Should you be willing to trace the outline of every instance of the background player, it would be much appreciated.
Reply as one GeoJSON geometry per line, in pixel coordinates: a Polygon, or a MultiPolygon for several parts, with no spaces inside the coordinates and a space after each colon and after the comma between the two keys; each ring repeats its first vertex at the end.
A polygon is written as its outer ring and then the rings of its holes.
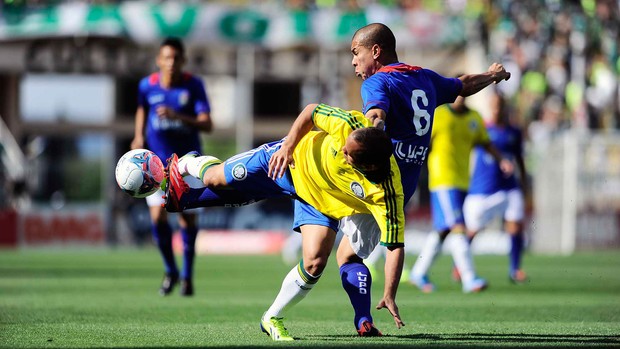
{"type": "MultiPolygon", "coordinates": [[[[404,257],[404,217],[401,185],[398,168],[393,158],[390,139],[385,132],[374,127],[360,112],[343,110],[322,104],[307,106],[298,117],[284,140],[267,144],[229,159],[224,164],[214,165],[219,161],[212,157],[195,157],[188,155],[181,158],[177,164],[181,174],[187,173],[202,180],[207,188],[190,190],[186,188],[177,169],[175,156],[169,166],[170,173],[167,209],[175,211],[195,207],[249,203],[270,197],[287,195],[296,198],[294,229],[302,234],[302,260],[288,273],[276,298],[261,319],[261,328],[275,340],[293,340],[283,324],[282,314],[306,296],[318,281],[324,269],[335,242],[339,218],[358,212],[367,213],[376,220],[373,226],[341,240],[337,253],[343,285],[355,309],[354,322],[360,336],[380,336],[381,332],[374,326],[370,310],[371,277],[365,270],[357,269],[361,262],[379,242],[387,247],[386,268],[386,280],[397,280],[401,273],[404,257]],[[324,131],[309,131],[315,126],[324,131]]],[[[398,283],[387,282],[377,308],[388,308],[399,328],[403,326],[395,300],[398,283]]]]}
{"type": "Polygon", "coordinates": [[[509,123],[509,112],[505,101],[500,94],[494,94],[490,100],[491,104],[491,115],[487,129],[491,142],[502,154],[504,158],[512,160],[517,166],[520,182],[515,175],[506,176],[501,170],[495,159],[487,154],[483,148],[477,146],[474,151],[473,168],[469,191],[464,203],[463,212],[468,231],[471,239],[493,219],[497,217],[504,218],[504,230],[510,235],[509,272],[509,279],[515,283],[524,283],[527,278],[525,273],[521,268],[521,259],[524,242],[523,232],[524,202],[524,192],[527,187],[527,179],[523,157],[522,134],[520,130],[509,123]]]}
{"type": "MultiPolygon", "coordinates": [[[[185,53],[183,43],[177,38],[167,38],[161,43],[156,61],[159,71],[142,79],[139,84],[138,105],[135,118],[135,135],[131,145],[132,149],[147,148],[153,151],[163,160],[175,153],[184,153],[201,150],[199,131],[210,132],[212,128],[209,103],[202,81],[198,78],[182,71],[182,67],[185,62],[185,53]]],[[[192,281],[195,243],[197,232],[195,213],[184,212],[180,214],[179,222],[183,243],[183,271],[179,274],[172,248],[172,228],[169,223],[167,212],[161,207],[163,192],[160,190],[147,198],[152,226],[152,234],[163,259],[165,272],[160,291],[160,295],[169,295],[181,277],[181,296],[193,296],[193,285],[192,281]]]]}
{"type": "MultiPolygon", "coordinates": [[[[440,105],[453,102],[457,96],[468,96],[478,92],[491,84],[506,80],[511,76],[501,64],[493,63],[485,73],[465,75],[458,78],[446,78],[431,70],[405,64],[398,61],[395,38],[392,32],[385,24],[373,23],[359,29],[354,35],[351,42],[352,64],[357,75],[363,79],[361,94],[365,116],[371,120],[375,126],[385,129],[392,139],[394,154],[400,170],[405,198],[405,204],[410,199],[416,188],[420,172],[428,154],[435,108],[440,105]]],[[[362,214],[344,218],[342,226],[343,231],[359,229],[369,217],[362,214]]]]}
{"type": "Polygon", "coordinates": [[[410,273],[410,281],[424,292],[432,292],[435,286],[428,280],[428,272],[448,235],[452,233],[452,254],[455,265],[461,276],[463,292],[477,292],[487,287],[486,280],[476,277],[469,244],[466,235],[465,223],[462,211],[469,184],[469,171],[470,153],[474,146],[479,145],[500,163],[505,172],[512,172],[512,164],[509,160],[501,158],[499,151],[492,146],[480,114],[466,106],[464,97],[458,97],[454,103],[438,107],[435,112],[436,116],[431,135],[431,150],[428,161],[429,179],[429,187],[431,194],[431,208],[435,232],[430,233],[423,248],[410,273]]]}

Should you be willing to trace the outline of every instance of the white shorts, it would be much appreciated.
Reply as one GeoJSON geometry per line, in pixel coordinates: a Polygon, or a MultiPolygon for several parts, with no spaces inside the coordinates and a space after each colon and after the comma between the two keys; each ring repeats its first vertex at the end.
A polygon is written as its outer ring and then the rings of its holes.
{"type": "Polygon", "coordinates": [[[353,251],[362,259],[366,259],[380,242],[381,235],[381,231],[374,217],[370,214],[356,214],[341,219],[339,228],[348,238],[353,251]]]}
{"type": "Polygon", "coordinates": [[[520,189],[513,189],[509,191],[500,191],[490,195],[478,194],[473,194],[467,195],[464,203],[463,210],[466,225],[469,230],[476,231],[482,230],[486,225],[496,217],[502,217],[504,220],[516,222],[521,221],[524,217],[525,206],[523,194],[520,189]]]}
{"type": "MultiPolygon", "coordinates": [[[[146,202],[149,207],[154,207],[161,206],[166,201],[162,198],[165,194],[163,190],[159,189],[156,192],[146,197],[146,202]]],[[[192,188],[200,188],[205,186],[199,179],[191,176],[187,176],[183,178],[187,184],[192,188]]],[[[190,212],[195,212],[199,211],[199,209],[186,210],[190,212]]]]}

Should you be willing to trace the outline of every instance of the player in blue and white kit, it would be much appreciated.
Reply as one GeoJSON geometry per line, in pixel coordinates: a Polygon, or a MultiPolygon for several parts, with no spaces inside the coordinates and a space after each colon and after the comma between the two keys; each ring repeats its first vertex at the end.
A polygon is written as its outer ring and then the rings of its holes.
{"type": "MultiPolygon", "coordinates": [[[[210,132],[212,128],[209,102],[201,79],[181,70],[185,60],[184,48],[181,40],[174,38],[168,38],[161,43],[156,60],[159,71],[144,78],[139,82],[138,105],[136,113],[135,134],[130,148],[135,149],[147,147],[164,161],[174,153],[186,153],[192,151],[202,151],[198,132],[210,132]]],[[[181,278],[181,296],[193,296],[193,267],[195,252],[194,248],[197,232],[195,213],[185,212],[179,214],[179,221],[183,243],[183,269],[181,273],[177,267],[172,248],[172,229],[169,223],[167,212],[162,208],[164,192],[160,190],[147,198],[152,224],[152,233],[163,259],[165,270],[165,274],[160,290],[160,295],[168,295],[181,278]]]]}
{"type": "Polygon", "coordinates": [[[519,179],[513,174],[507,177],[501,170],[497,162],[480,147],[476,147],[473,154],[473,168],[468,196],[465,200],[463,210],[467,228],[471,239],[493,219],[499,216],[504,219],[504,230],[510,235],[511,241],[509,271],[509,279],[517,284],[526,281],[526,275],[521,268],[521,258],[524,242],[523,232],[524,204],[524,196],[522,188],[526,186],[526,175],[523,157],[522,134],[520,130],[509,123],[506,104],[502,96],[495,94],[491,100],[492,110],[490,122],[487,126],[487,130],[492,143],[502,154],[504,158],[512,160],[517,166],[519,173],[519,179]]]}

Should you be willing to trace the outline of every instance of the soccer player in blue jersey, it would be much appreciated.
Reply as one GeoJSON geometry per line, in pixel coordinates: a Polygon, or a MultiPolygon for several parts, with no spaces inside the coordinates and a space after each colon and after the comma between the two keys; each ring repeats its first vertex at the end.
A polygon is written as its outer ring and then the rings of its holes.
{"type": "Polygon", "coordinates": [[[469,191],[464,203],[463,212],[470,239],[474,238],[475,234],[484,228],[493,218],[500,217],[504,220],[504,230],[510,235],[509,272],[509,279],[515,283],[524,283],[527,278],[525,273],[521,268],[521,260],[524,244],[523,230],[524,206],[524,192],[527,180],[523,157],[522,134],[520,130],[509,123],[509,113],[505,101],[501,95],[495,93],[491,99],[491,117],[487,126],[487,131],[493,145],[503,154],[503,158],[512,160],[517,166],[519,177],[514,174],[507,176],[502,172],[496,160],[479,147],[474,150],[473,168],[469,191]]]}
{"type": "MultiPolygon", "coordinates": [[[[409,65],[399,62],[395,48],[396,44],[394,35],[386,25],[374,22],[358,30],[354,35],[351,42],[352,64],[355,68],[355,73],[364,80],[361,90],[363,105],[363,111],[367,117],[373,121],[375,126],[384,128],[392,139],[395,157],[400,169],[406,203],[414,193],[421,169],[428,156],[435,109],[442,104],[454,102],[458,96],[466,97],[476,93],[488,86],[509,79],[510,75],[501,64],[493,63],[485,73],[463,75],[458,78],[446,78],[431,70],[409,65]]],[[[346,225],[356,225],[356,220],[365,219],[360,215],[345,218],[350,224],[345,224],[343,229],[348,229],[346,225]]],[[[467,240],[463,238],[459,247],[463,251],[469,251],[467,240]]]]}
{"type": "MultiPolygon", "coordinates": [[[[210,116],[210,107],[204,87],[200,78],[182,71],[185,55],[183,43],[177,38],[167,38],[160,45],[156,61],[159,71],[144,78],[139,82],[138,105],[135,117],[135,134],[131,145],[131,149],[148,148],[162,159],[167,159],[174,153],[186,153],[192,151],[202,151],[198,132],[211,132],[212,122],[210,116]]],[[[194,293],[192,280],[195,251],[195,242],[198,230],[196,224],[196,213],[184,212],[179,215],[179,221],[183,243],[183,270],[179,272],[172,249],[172,232],[167,213],[161,206],[163,193],[161,190],[147,197],[152,227],[152,234],[163,258],[165,273],[159,292],[164,296],[170,294],[177,283],[181,280],[181,295],[190,297],[194,293]]]]}
{"type": "MultiPolygon", "coordinates": [[[[380,336],[381,332],[374,326],[370,311],[370,274],[352,267],[348,261],[360,261],[379,243],[388,248],[386,267],[393,279],[402,273],[404,251],[404,203],[399,171],[393,156],[391,141],[385,132],[374,127],[359,111],[347,111],[322,104],[307,106],[299,116],[285,139],[263,145],[250,151],[234,156],[223,163],[210,156],[195,157],[189,154],[177,161],[174,155],[168,167],[167,210],[174,211],[206,206],[239,205],[271,197],[288,196],[295,199],[294,230],[302,232],[302,259],[287,275],[275,300],[261,319],[261,329],[275,340],[294,340],[283,325],[283,313],[306,296],[318,281],[324,269],[335,242],[338,220],[345,216],[357,213],[368,213],[375,221],[374,226],[343,238],[338,246],[337,259],[346,285],[356,297],[352,302],[363,306],[354,313],[360,321],[359,336],[380,336]],[[182,181],[185,174],[201,179],[206,188],[190,190],[182,181]],[[289,162],[295,165],[280,167],[281,155],[290,156],[289,162]],[[315,125],[321,131],[310,131],[315,125]],[[290,154],[286,150],[295,148],[290,154]]],[[[399,327],[403,325],[395,301],[397,285],[386,284],[379,306],[387,308],[398,321],[399,327]]]]}

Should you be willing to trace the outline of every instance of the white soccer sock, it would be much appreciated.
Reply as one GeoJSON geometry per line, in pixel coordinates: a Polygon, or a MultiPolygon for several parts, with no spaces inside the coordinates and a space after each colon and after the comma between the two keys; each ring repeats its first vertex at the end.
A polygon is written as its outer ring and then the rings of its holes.
{"type": "Polygon", "coordinates": [[[461,279],[464,284],[472,281],[475,277],[475,273],[470,246],[465,235],[461,233],[451,233],[452,237],[450,242],[451,244],[454,263],[459,272],[461,279]]]}
{"type": "Polygon", "coordinates": [[[268,319],[272,317],[280,317],[285,310],[293,306],[303,299],[307,295],[317,282],[320,276],[313,276],[307,273],[303,268],[303,263],[299,262],[287,275],[283,281],[280,291],[272,304],[264,314],[264,318],[268,319]]]}
{"type": "Polygon", "coordinates": [[[186,175],[190,175],[202,181],[202,177],[205,173],[206,169],[214,165],[222,163],[221,159],[211,156],[200,156],[196,157],[192,156],[185,156],[178,160],[180,161],[178,166],[180,174],[184,176],[186,175]]]}
{"type": "Polygon", "coordinates": [[[434,232],[429,233],[424,246],[414,265],[411,270],[411,277],[419,277],[427,275],[428,272],[437,255],[438,255],[441,249],[442,244],[438,232],[432,231],[434,232]]]}

